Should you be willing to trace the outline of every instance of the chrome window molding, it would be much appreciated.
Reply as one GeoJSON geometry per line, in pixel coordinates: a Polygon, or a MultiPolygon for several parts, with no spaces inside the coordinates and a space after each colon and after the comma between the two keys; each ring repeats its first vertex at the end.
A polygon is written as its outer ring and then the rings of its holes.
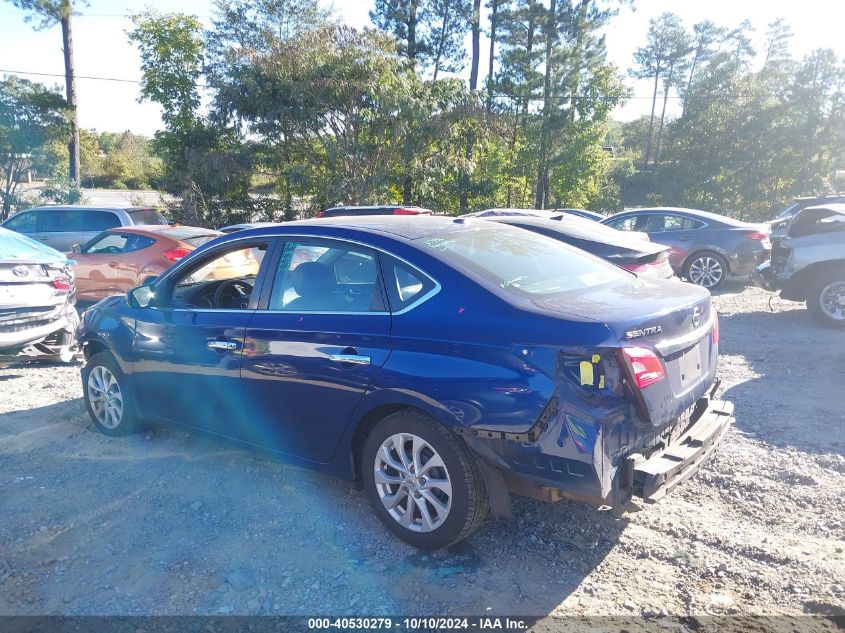
{"type": "Polygon", "coordinates": [[[409,267],[434,283],[434,287],[418,299],[407,306],[395,312],[384,311],[374,312],[308,311],[296,311],[261,309],[226,309],[204,308],[156,308],[164,310],[199,312],[257,312],[263,314],[339,315],[353,315],[357,316],[370,315],[378,316],[391,315],[396,316],[406,314],[429,300],[438,294],[441,289],[441,285],[436,279],[402,257],[382,248],[357,240],[340,237],[330,236],[287,233],[275,233],[256,236],[250,236],[238,237],[228,241],[218,247],[224,251],[226,246],[239,242],[250,242],[274,239],[288,240],[288,238],[318,240],[327,240],[346,243],[364,247],[393,258],[409,267]]]}

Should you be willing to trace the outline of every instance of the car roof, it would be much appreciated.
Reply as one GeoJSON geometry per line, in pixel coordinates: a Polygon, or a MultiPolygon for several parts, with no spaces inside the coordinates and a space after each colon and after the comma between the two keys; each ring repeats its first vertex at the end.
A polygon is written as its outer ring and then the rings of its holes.
{"type": "Polygon", "coordinates": [[[185,226],[159,225],[136,225],[129,227],[114,227],[106,231],[113,233],[125,232],[146,235],[158,235],[175,240],[180,240],[203,236],[216,236],[225,235],[222,232],[210,229],[206,229],[201,227],[185,226]]]}
{"type": "Polygon", "coordinates": [[[824,204],[807,207],[801,211],[828,210],[838,214],[845,214],[845,203],[827,203],[829,204],[824,204]]]}
{"type": "MultiPolygon", "coordinates": [[[[287,222],[273,226],[256,228],[229,234],[231,236],[244,237],[293,233],[302,228],[335,228],[377,235],[387,235],[409,241],[428,237],[464,225],[468,220],[445,216],[423,215],[410,216],[398,215],[364,215],[362,216],[340,216],[287,222]]],[[[489,226],[488,222],[483,225],[489,226]]]]}
{"type": "Polygon", "coordinates": [[[748,223],[728,216],[706,211],[688,208],[665,206],[667,207],[656,207],[640,208],[627,210],[609,217],[605,220],[620,216],[644,212],[657,213],[663,212],[689,216],[703,221],[718,222],[734,226],[747,226],[748,223]]]}
{"type": "Polygon", "coordinates": [[[109,211],[122,210],[127,212],[151,210],[158,210],[154,206],[116,206],[94,205],[44,205],[22,210],[21,212],[27,211],[44,210],[68,210],[91,211],[109,211]]]}

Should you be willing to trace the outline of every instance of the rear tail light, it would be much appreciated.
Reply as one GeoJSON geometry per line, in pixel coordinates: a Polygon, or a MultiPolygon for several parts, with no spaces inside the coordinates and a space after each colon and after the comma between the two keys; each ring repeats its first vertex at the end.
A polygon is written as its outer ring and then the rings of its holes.
{"type": "Polygon", "coordinates": [[[398,208],[393,211],[393,215],[415,215],[419,214],[419,211],[413,209],[403,208],[398,208]]]}
{"type": "Polygon", "coordinates": [[[53,287],[58,290],[64,292],[70,292],[72,285],[70,277],[58,277],[54,279],[53,278],[52,283],[53,287]]]}
{"type": "Polygon", "coordinates": [[[165,251],[163,254],[164,257],[170,261],[175,262],[179,261],[190,253],[191,251],[190,249],[184,248],[179,247],[165,251]]]}
{"type": "Polygon", "coordinates": [[[770,235],[768,233],[760,232],[747,232],[743,234],[747,239],[758,241],[769,239],[770,235]]]}
{"type": "Polygon", "coordinates": [[[711,336],[713,345],[718,345],[719,341],[719,320],[718,313],[714,311],[714,323],[711,336]]]}
{"type": "Polygon", "coordinates": [[[316,218],[320,218],[324,217],[325,213],[324,211],[319,211],[314,217],[316,218]]]}
{"type": "Polygon", "coordinates": [[[653,351],[647,348],[635,347],[626,347],[621,349],[630,363],[633,370],[637,386],[641,389],[660,381],[665,377],[665,371],[662,362],[653,351]]]}

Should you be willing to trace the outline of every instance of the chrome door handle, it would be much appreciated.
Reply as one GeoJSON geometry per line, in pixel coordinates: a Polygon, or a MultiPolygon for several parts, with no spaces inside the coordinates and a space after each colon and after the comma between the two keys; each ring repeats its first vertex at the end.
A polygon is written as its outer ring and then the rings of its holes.
{"type": "Polygon", "coordinates": [[[207,342],[207,347],[211,349],[228,350],[237,350],[239,347],[239,343],[234,341],[226,341],[214,340],[207,342]]]}
{"type": "Polygon", "coordinates": [[[356,355],[352,354],[333,354],[329,356],[330,360],[343,363],[349,363],[353,364],[366,365],[370,364],[371,360],[369,356],[356,355]]]}

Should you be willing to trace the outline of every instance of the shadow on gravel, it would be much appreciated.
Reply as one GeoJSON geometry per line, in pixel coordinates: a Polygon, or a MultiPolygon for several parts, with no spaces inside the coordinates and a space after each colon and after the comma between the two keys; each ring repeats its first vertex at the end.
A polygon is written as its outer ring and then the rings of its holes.
{"type": "Polygon", "coordinates": [[[746,312],[720,316],[720,356],[734,355],[742,357],[756,377],[731,387],[724,392],[723,397],[735,403],[737,426],[742,430],[756,435],[775,446],[790,446],[806,452],[845,454],[845,397],[842,380],[843,376],[842,361],[845,356],[845,332],[823,328],[814,322],[804,308],[785,310],[746,312]]]}

